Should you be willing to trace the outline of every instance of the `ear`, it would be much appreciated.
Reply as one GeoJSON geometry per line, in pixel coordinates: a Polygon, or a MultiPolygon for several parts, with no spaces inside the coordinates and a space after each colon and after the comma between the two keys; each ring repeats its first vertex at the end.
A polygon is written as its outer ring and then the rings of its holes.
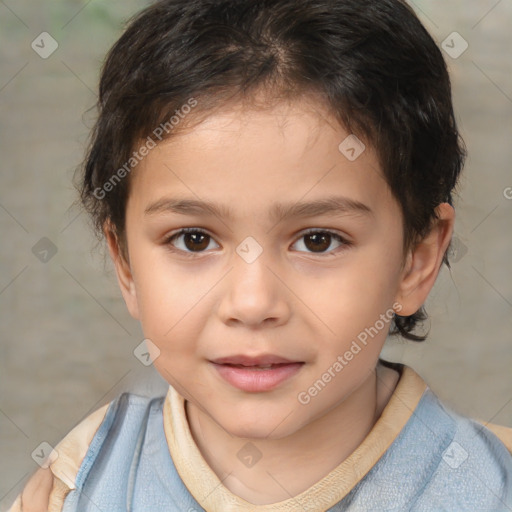
{"type": "Polygon", "coordinates": [[[110,256],[114,264],[117,276],[117,280],[122,294],[128,310],[131,316],[136,319],[140,319],[135,285],[130,266],[122,253],[119,242],[110,224],[107,222],[104,227],[104,233],[108,246],[110,256]]]}
{"type": "Polygon", "coordinates": [[[432,228],[425,238],[416,244],[408,253],[402,274],[396,299],[402,306],[399,316],[408,316],[413,314],[421,308],[434,284],[440,269],[444,255],[450,243],[453,231],[455,216],[454,208],[447,203],[441,203],[436,209],[439,219],[434,219],[432,228]]]}

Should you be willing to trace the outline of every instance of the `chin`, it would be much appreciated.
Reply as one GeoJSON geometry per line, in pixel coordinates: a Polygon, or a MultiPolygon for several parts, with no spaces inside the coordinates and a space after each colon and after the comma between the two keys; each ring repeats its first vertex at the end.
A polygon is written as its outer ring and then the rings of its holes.
{"type": "Polygon", "coordinates": [[[231,435],[239,438],[259,440],[281,439],[294,433],[301,427],[293,418],[293,414],[287,417],[273,416],[264,411],[256,411],[250,414],[235,412],[224,418],[219,418],[218,423],[231,435]]]}

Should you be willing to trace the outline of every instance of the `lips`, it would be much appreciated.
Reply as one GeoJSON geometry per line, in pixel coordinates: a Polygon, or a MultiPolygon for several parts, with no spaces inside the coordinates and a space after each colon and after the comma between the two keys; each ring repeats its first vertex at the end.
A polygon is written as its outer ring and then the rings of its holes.
{"type": "Polygon", "coordinates": [[[275,355],[267,354],[256,357],[251,357],[243,355],[238,355],[221,358],[210,361],[219,376],[233,386],[244,391],[253,393],[270,391],[294,376],[299,372],[304,363],[301,361],[294,361],[275,355]]]}
{"type": "Polygon", "coordinates": [[[212,360],[213,363],[227,365],[249,367],[261,367],[296,363],[300,363],[303,361],[295,361],[279,356],[271,354],[261,355],[262,356],[253,357],[242,355],[237,355],[220,358],[212,360]]]}

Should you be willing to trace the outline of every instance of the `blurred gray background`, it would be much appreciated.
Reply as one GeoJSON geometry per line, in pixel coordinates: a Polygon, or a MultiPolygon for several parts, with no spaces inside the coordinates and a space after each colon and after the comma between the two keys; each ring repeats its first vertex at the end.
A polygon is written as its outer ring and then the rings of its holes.
{"type": "MultiPolygon", "coordinates": [[[[151,367],[144,367],[132,352],[144,339],[139,324],[130,317],[123,302],[111,266],[103,260],[84,214],[71,207],[76,197],[72,182],[73,172],[81,160],[93,118],[99,69],[106,51],[120,35],[125,20],[149,2],[129,0],[56,1],[0,0],[0,331],[1,335],[0,376],[0,510],[6,510],[37,465],[30,455],[42,441],[54,445],[82,418],[126,390],[149,395],[166,390],[166,384],[151,367]]],[[[411,365],[446,403],[465,415],[512,427],[512,172],[512,2],[508,0],[414,0],[413,7],[441,47],[451,70],[457,118],[470,153],[457,200],[456,240],[451,272],[444,267],[426,306],[432,320],[429,341],[418,344],[390,339],[382,357],[411,365]]]]}

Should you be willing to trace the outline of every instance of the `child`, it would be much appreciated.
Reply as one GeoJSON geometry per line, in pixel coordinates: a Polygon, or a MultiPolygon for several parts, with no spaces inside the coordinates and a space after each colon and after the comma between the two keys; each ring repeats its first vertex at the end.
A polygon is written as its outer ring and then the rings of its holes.
{"type": "Polygon", "coordinates": [[[512,429],[482,424],[446,408],[413,369],[378,358],[388,333],[419,341],[426,338],[416,328],[426,317],[423,305],[446,258],[455,222],[452,197],[465,156],[453,114],[449,77],[440,50],[403,0],[161,0],[138,15],[108,55],[101,77],[98,119],[82,176],[81,199],[108,244],[127,309],[142,325],[152,362],[170,386],[166,396],[151,399],[126,393],[87,417],[58,444],[46,467],[33,474],[11,511],[343,511],[512,510],[512,429]]]}

